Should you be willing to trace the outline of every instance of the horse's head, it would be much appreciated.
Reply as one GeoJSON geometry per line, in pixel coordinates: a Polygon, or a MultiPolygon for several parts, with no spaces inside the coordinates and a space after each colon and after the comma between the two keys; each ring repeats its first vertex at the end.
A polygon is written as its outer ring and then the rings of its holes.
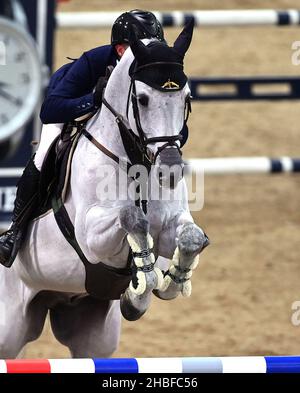
{"type": "Polygon", "coordinates": [[[193,32],[194,23],[191,21],[184,29],[176,40],[173,47],[159,41],[150,41],[147,46],[141,41],[133,38],[130,44],[131,50],[135,59],[129,70],[131,81],[131,106],[128,99],[127,117],[132,129],[137,136],[146,159],[157,167],[161,184],[174,188],[182,176],[183,163],[180,150],[182,137],[181,132],[190,109],[190,91],[183,68],[184,56],[190,45],[193,32]]]}
{"type": "Polygon", "coordinates": [[[190,91],[183,68],[184,56],[189,47],[192,37],[194,24],[192,20],[180,34],[172,47],[157,40],[137,40],[133,30],[130,46],[115,69],[108,83],[103,101],[106,107],[113,113],[118,124],[126,152],[132,164],[141,164],[146,166],[148,170],[155,164],[155,168],[158,172],[161,185],[174,188],[182,177],[183,162],[181,156],[182,131],[190,111],[190,91]]]}

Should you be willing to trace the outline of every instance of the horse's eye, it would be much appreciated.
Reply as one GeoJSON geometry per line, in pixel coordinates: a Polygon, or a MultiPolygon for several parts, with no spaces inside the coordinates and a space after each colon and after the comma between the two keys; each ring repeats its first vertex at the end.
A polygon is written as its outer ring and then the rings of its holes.
{"type": "Polygon", "coordinates": [[[149,101],[149,97],[147,95],[143,94],[141,95],[140,95],[138,99],[139,99],[139,103],[143,106],[146,106],[144,107],[148,106],[149,101]]]}

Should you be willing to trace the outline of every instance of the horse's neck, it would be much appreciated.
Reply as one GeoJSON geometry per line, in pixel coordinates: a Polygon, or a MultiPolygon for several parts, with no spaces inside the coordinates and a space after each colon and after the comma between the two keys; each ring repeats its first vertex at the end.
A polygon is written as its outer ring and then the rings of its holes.
{"type": "MultiPolygon", "coordinates": [[[[114,118],[111,113],[107,108],[103,106],[100,113],[96,114],[88,126],[88,130],[97,141],[101,143],[104,147],[119,157],[125,157],[126,155],[121,138],[118,126],[114,118]]],[[[104,161],[111,160],[108,156],[104,161]]]]}

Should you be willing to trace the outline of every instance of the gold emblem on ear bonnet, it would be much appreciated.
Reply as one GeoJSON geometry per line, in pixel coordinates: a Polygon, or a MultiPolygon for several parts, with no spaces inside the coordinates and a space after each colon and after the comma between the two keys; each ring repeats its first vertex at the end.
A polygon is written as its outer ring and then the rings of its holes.
{"type": "Polygon", "coordinates": [[[176,83],[172,81],[170,81],[170,78],[168,81],[164,83],[161,87],[164,89],[179,89],[180,86],[176,83]]]}

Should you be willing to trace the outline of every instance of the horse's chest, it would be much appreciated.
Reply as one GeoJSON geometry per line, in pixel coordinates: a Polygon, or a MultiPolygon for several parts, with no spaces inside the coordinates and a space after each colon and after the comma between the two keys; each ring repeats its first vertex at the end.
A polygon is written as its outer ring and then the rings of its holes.
{"type": "Polygon", "coordinates": [[[171,212],[167,209],[163,208],[162,206],[152,205],[149,209],[147,216],[148,222],[149,220],[150,230],[152,236],[158,235],[168,224],[172,219],[172,217],[171,212]]]}

